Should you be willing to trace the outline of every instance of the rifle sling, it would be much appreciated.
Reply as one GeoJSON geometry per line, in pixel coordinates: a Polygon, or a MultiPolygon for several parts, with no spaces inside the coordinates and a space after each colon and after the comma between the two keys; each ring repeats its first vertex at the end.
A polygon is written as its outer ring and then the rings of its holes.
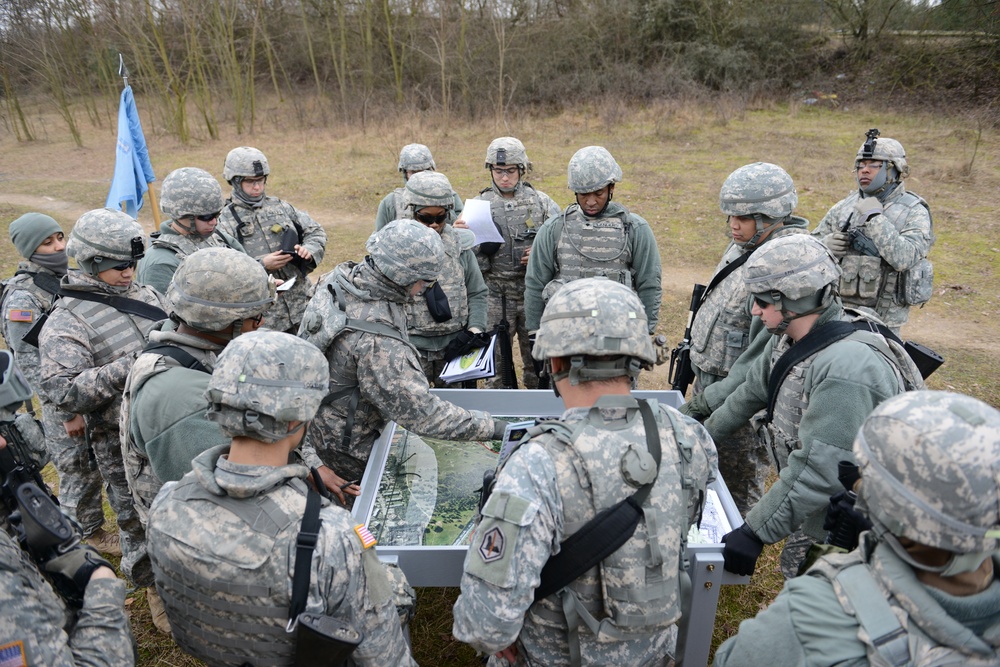
{"type": "Polygon", "coordinates": [[[200,362],[192,355],[178,346],[167,343],[154,343],[150,342],[143,350],[143,353],[149,352],[158,354],[169,357],[181,364],[181,366],[208,374],[212,372],[200,362]]]}
{"type": "MultiPolygon", "coordinates": [[[[289,611],[289,630],[301,612],[305,612],[310,581],[312,555],[318,540],[318,533],[322,522],[319,515],[321,502],[319,493],[310,487],[308,491],[305,509],[299,533],[296,542],[296,551],[292,587],[292,593],[289,611]]],[[[323,483],[317,472],[312,470],[313,480],[317,488],[323,488],[323,483]]]]}
{"type": "Polygon", "coordinates": [[[138,300],[112,295],[107,295],[84,291],[70,290],[63,288],[58,291],[60,296],[105,304],[123,313],[137,316],[154,321],[166,319],[169,315],[158,307],[138,300]]]}
{"type": "Polygon", "coordinates": [[[706,301],[709,295],[722,281],[742,265],[745,264],[753,253],[752,249],[751,251],[742,254],[729,264],[715,274],[706,288],[698,305],[699,310],[701,306],[706,301]]]}
{"type": "Polygon", "coordinates": [[[631,496],[600,512],[561,544],[560,552],[548,559],[541,572],[539,585],[534,592],[534,600],[538,601],[562,589],[615,552],[631,538],[643,513],[641,505],[647,498],[658,476],[661,459],[661,444],[656,420],[647,401],[639,399],[638,403],[645,430],[647,449],[656,462],[657,474],[651,482],[642,486],[631,496]]]}

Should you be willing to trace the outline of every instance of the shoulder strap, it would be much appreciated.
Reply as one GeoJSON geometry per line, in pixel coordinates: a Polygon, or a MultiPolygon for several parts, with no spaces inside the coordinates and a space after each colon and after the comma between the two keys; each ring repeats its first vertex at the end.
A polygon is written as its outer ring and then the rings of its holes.
{"type": "Polygon", "coordinates": [[[58,294],[63,297],[74,298],[81,300],[102,303],[126,314],[135,315],[153,321],[159,321],[167,318],[168,314],[158,307],[138,300],[111,295],[98,294],[91,292],[63,289],[59,290],[58,294]]]}
{"type": "Polygon", "coordinates": [[[237,236],[237,239],[242,246],[244,243],[244,236],[242,233],[241,229],[244,223],[237,213],[235,201],[229,200],[228,208],[236,223],[235,228],[237,236]]]}
{"type": "MultiPolygon", "coordinates": [[[[300,530],[296,542],[296,554],[293,575],[291,603],[289,609],[288,630],[292,628],[297,618],[306,609],[311,572],[311,563],[312,555],[318,540],[318,534],[322,521],[319,515],[321,502],[319,493],[310,487],[308,491],[305,510],[300,530]]],[[[322,488],[323,483],[317,472],[313,471],[313,479],[318,488],[322,488]]]]}
{"type": "MultiPolygon", "coordinates": [[[[615,552],[631,538],[643,513],[641,506],[648,496],[659,474],[652,481],[639,488],[633,495],[602,511],[562,543],[560,552],[548,559],[541,572],[539,585],[534,592],[534,600],[538,601],[560,590],[615,552]]],[[[645,430],[647,450],[654,457],[658,474],[661,458],[661,450],[658,425],[649,403],[640,399],[638,403],[645,430]]]]}
{"type": "Polygon", "coordinates": [[[49,294],[54,296],[57,295],[60,290],[60,278],[52,274],[40,272],[31,274],[33,283],[38,287],[49,294]]]}
{"type": "Polygon", "coordinates": [[[704,303],[708,296],[724,279],[730,275],[747,261],[753,253],[753,250],[742,254],[721,270],[715,274],[703,294],[701,299],[698,304],[698,309],[704,303]]]}
{"type": "Polygon", "coordinates": [[[150,352],[169,357],[181,364],[181,366],[208,374],[212,372],[200,362],[192,355],[178,346],[168,343],[151,343],[146,345],[142,352],[150,352]]]}
{"type": "Polygon", "coordinates": [[[853,323],[844,321],[836,321],[827,323],[811,331],[804,337],[789,348],[779,359],[770,372],[768,388],[768,400],[766,416],[766,424],[771,422],[778,392],[785,378],[794,365],[834,343],[846,337],[857,330],[853,323]]]}
{"type": "Polygon", "coordinates": [[[859,624],[864,628],[877,652],[891,665],[898,667],[910,664],[910,653],[906,630],[903,628],[888,602],[882,595],[868,567],[862,563],[857,563],[840,571],[835,578],[850,601],[859,624]]]}

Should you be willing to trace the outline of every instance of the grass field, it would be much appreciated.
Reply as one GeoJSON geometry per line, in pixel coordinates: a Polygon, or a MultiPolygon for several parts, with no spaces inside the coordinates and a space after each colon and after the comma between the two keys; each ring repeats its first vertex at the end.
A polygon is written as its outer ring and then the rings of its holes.
{"type": "MultiPolygon", "coordinates": [[[[268,128],[253,135],[181,145],[171,138],[147,136],[158,179],[180,166],[202,166],[220,178],[225,154],[233,146],[251,144],[267,153],[272,171],[267,191],[306,210],[326,227],[330,239],[321,272],[344,260],[361,258],[379,200],[402,182],[395,168],[399,147],[415,141],[430,145],[439,166],[462,196],[469,198],[489,183],[482,161],[489,140],[509,133],[522,139],[535,166],[529,180],[563,206],[571,202],[564,178],[567,160],[580,146],[602,144],[614,154],[625,172],[615,197],[652,224],[663,260],[664,296],[659,328],[674,345],[682,333],[692,282],[706,282],[727,243],[723,218],[718,209],[718,189],[727,175],[740,165],[759,160],[781,164],[795,179],[800,199],[798,213],[816,224],[829,207],[852,190],[853,156],[870,126],[903,142],[913,172],[906,185],[930,201],[938,241],[930,254],[936,269],[935,296],[927,306],[913,312],[903,334],[941,352],[948,361],[928,382],[932,388],[966,392],[1000,407],[999,348],[994,334],[1000,313],[998,192],[1000,187],[1000,138],[993,129],[980,127],[974,112],[937,116],[884,112],[875,107],[828,109],[793,104],[751,108],[724,100],[698,105],[667,101],[632,109],[611,102],[554,116],[513,118],[502,126],[438,122],[434,117],[402,116],[393,124],[361,131],[348,127],[314,132],[268,128]]],[[[85,129],[85,148],[75,148],[54,114],[35,109],[43,140],[18,145],[10,133],[0,134],[0,233],[19,214],[35,209],[53,215],[67,229],[82,212],[103,205],[113,169],[115,129],[85,129]]],[[[450,608],[457,591],[424,588],[411,634],[419,662],[444,667],[480,664],[472,651],[450,638],[450,608]]],[[[733,633],[741,620],[764,608],[780,588],[775,547],[768,547],[752,586],[723,588],[716,628],[717,641],[733,633]]],[[[138,593],[129,603],[143,665],[196,665],[152,631],[145,603],[138,593]]],[[[0,273],[11,275],[17,260],[13,247],[0,244],[0,273]]],[[[643,388],[667,388],[666,371],[661,367],[641,380],[643,388]]],[[[151,231],[154,222],[147,206],[139,220],[151,231]]],[[[281,117],[279,106],[268,117],[281,117]]]]}

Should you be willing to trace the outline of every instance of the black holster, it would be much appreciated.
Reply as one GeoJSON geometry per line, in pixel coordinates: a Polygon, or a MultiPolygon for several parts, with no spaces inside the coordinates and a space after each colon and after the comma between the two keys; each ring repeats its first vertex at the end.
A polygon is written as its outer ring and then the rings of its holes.
{"type": "Polygon", "coordinates": [[[304,612],[297,617],[295,667],[340,667],[346,664],[351,655],[364,638],[363,634],[349,624],[330,616],[304,612]]]}

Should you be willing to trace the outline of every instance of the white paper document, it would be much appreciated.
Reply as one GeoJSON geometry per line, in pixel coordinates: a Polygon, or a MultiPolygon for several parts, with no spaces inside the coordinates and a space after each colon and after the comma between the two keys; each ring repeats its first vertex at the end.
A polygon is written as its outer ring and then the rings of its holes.
{"type": "Polygon", "coordinates": [[[484,200],[467,199],[461,216],[465,221],[469,228],[475,235],[477,244],[488,242],[503,242],[503,238],[493,221],[489,202],[484,200]]]}
{"type": "Polygon", "coordinates": [[[494,352],[496,337],[495,333],[487,347],[475,349],[464,355],[457,357],[446,364],[439,378],[449,384],[462,381],[491,377],[495,376],[494,359],[494,352]]]}
{"type": "Polygon", "coordinates": [[[292,278],[285,280],[281,285],[277,286],[276,291],[281,292],[289,290],[296,282],[296,278],[292,276],[292,278]]]}

